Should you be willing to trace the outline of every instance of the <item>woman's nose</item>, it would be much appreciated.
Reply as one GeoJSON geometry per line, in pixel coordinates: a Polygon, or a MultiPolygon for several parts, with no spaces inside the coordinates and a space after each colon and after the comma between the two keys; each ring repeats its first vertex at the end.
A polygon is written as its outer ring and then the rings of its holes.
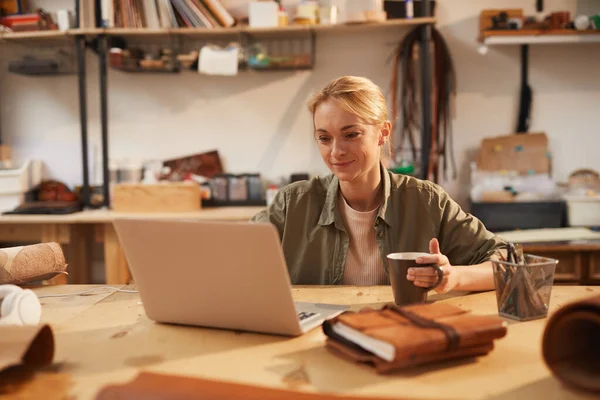
{"type": "Polygon", "coordinates": [[[335,158],[337,158],[346,154],[346,151],[345,146],[343,146],[340,142],[336,141],[335,140],[333,145],[332,152],[332,156],[335,158]]]}

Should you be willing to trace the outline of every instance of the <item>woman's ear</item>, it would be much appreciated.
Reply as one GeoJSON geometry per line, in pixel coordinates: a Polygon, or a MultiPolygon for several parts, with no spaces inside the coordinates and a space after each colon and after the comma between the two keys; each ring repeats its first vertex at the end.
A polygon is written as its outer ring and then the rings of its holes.
{"type": "Polygon", "coordinates": [[[391,121],[387,121],[382,125],[379,138],[379,144],[380,146],[384,145],[387,140],[389,140],[391,133],[391,121]]]}

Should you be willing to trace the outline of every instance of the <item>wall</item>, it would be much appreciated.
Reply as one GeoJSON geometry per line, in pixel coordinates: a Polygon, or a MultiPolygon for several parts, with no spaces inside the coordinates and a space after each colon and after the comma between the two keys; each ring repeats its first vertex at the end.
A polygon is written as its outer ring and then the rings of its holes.
{"type": "MultiPolygon", "coordinates": [[[[359,33],[344,35],[324,35],[318,38],[316,70],[303,72],[245,73],[237,77],[208,77],[191,73],[173,76],[109,73],[110,157],[154,159],[179,156],[218,148],[230,172],[258,171],[270,179],[300,171],[326,173],[311,137],[311,121],[304,105],[310,94],[333,78],[343,74],[366,75],[388,91],[391,69],[388,58],[406,30],[388,29],[367,37],[359,33]]],[[[499,7],[524,7],[527,14],[534,11],[534,1],[510,0],[439,0],[437,9],[438,25],[450,47],[457,68],[458,91],[454,126],[456,159],[460,169],[459,180],[441,183],[462,203],[466,204],[469,179],[468,162],[482,137],[510,133],[515,129],[519,90],[519,49],[515,46],[492,48],[485,57],[477,52],[478,15],[481,9],[499,7]]],[[[553,165],[555,177],[563,181],[576,168],[600,168],[600,161],[592,151],[600,142],[596,136],[600,125],[600,81],[598,73],[600,62],[600,43],[574,46],[558,45],[533,46],[530,51],[530,81],[534,95],[531,131],[547,131],[554,159],[553,165]]],[[[30,156],[40,157],[46,162],[49,175],[73,184],[81,182],[77,81],[76,76],[37,78],[8,75],[4,67],[0,80],[0,108],[3,133],[15,147],[15,154],[20,159],[30,156]]],[[[92,144],[97,147],[99,140],[99,106],[97,60],[91,53],[88,57],[88,97],[89,127],[92,144]]],[[[566,9],[577,12],[576,1],[546,0],[546,9],[566,9]]],[[[592,0],[578,4],[589,9],[592,0]]]]}

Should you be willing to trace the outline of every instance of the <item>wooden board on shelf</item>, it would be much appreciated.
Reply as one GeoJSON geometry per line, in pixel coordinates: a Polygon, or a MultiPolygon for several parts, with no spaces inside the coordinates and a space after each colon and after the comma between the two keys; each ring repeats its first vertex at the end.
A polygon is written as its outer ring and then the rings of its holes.
{"type": "Polygon", "coordinates": [[[114,211],[125,212],[173,212],[196,211],[201,209],[201,192],[199,186],[195,184],[181,183],[160,183],[158,184],[115,184],[112,190],[112,206],[114,211]]]}

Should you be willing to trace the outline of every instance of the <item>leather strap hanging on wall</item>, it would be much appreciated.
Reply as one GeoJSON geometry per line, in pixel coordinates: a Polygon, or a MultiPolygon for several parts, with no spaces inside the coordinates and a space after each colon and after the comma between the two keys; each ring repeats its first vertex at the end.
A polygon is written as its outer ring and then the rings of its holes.
{"type": "MultiPolygon", "coordinates": [[[[452,114],[452,102],[456,93],[456,78],[452,59],[447,44],[439,31],[431,27],[432,36],[431,47],[433,53],[432,90],[432,124],[430,158],[428,165],[427,179],[439,183],[440,160],[442,163],[443,178],[447,180],[448,160],[451,164],[453,179],[456,179],[457,170],[453,152],[453,145],[451,124],[452,114]]],[[[392,159],[395,159],[395,154],[404,148],[406,138],[408,140],[413,161],[417,162],[417,136],[420,132],[418,97],[419,89],[417,75],[424,72],[418,69],[417,46],[421,27],[418,27],[408,33],[395,49],[391,88],[391,98],[392,118],[398,138],[398,144],[392,143],[392,159]]]]}
{"type": "Polygon", "coordinates": [[[521,87],[518,119],[516,133],[524,133],[528,132],[530,125],[530,118],[532,98],[532,90],[528,81],[528,69],[529,47],[528,45],[521,45],[521,87]]]}

